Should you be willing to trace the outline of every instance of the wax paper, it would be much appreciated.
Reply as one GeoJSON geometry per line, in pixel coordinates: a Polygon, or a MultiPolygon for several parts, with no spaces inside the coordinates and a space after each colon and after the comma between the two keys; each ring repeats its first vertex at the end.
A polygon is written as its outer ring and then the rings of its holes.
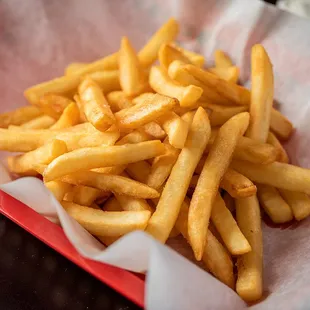
{"type": "MultiPolygon", "coordinates": [[[[218,48],[228,52],[241,69],[242,82],[249,86],[250,60],[250,47],[259,42],[265,46],[273,62],[275,77],[275,95],[280,109],[295,124],[296,130],[286,147],[293,162],[310,169],[309,129],[310,105],[310,66],[309,55],[310,47],[310,22],[258,1],[240,0],[185,0],[181,1],[139,0],[93,0],[85,1],[12,0],[0,2],[0,111],[6,111],[26,104],[22,93],[25,88],[48,79],[62,75],[65,65],[74,61],[91,61],[118,50],[121,36],[127,35],[138,50],[157,28],[171,16],[177,17],[181,25],[180,43],[204,54],[211,65],[213,51],[218,48]]],[[[152,310],[193,309],[244,309],[248,307],[236,293],[169,247],[161,244],[142,232],[134,232],[124,237],[107,249],[68,216],[60,205],[39,180],[33,178],[21,179],[8,183],[9,178],[4,169],[0,168],[1,189],[15,197],[45,216],[58,217],[68,238],[82,255],[136,272],[147,271],[145,308],[152,310]]],[[[285,230],[263,226],[264,244],[264,295],[260,303],[249,306],[254,309],[308,309],[310,304],[310,221],[306,220],[285,230]]],[[[182,243],[177,243],[177,249],[184,253],[182,243]]]]}

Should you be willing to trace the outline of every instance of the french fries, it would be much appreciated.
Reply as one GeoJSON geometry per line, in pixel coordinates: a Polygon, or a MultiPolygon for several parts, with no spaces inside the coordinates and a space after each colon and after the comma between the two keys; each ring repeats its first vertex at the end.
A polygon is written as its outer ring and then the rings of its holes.
{"type": "Polygon", "coordinates": [[[233,117],[221,127],[216,138],[204,165],[203,169],[201,173],[191,201],[189,212],[189,222],[188,229],[190,242],[197,260],[201,260],[206,240],[207,229],[213,203],[221,180],[229,165],[239,137],[243,135],[247,128],[249,123],[249,115],[246,111],[233,117]]]}
{"type": "Polygon", "coordinates": [[[228,55],[224,53],[224,52],[220,50],[216,50],[215,53],[215,64],[217,68],[229,68],[234,65],[233,64],[231,60],[228,56],[228,55]]]}
{"type": "Polygon", "coordinates": [[[96,168],[128,164],[134,162],[151,158],[164,153],[165,149],[163,145],[158,141],[149,141],[133,144],[109,147],[98,147],[78,149],[61,156],[49,164],[44,173],[44,177],[46,181],[50,181],[74,172],[96,168]]]}
{"type": "Polygon", "coordinates": [[[57,122],[52,125],[49,129],[58,130],[71,127],[77,125],[80,121],[80,111],[76,104],[77,103],[71,102],[64,110],[57,122]]]}
{"type": "Polygon", "coordinates": [[[116,237],[130,232],[136,230],[144,230],[147,224],[151,214],[151,212],[146,210],[140,211],[132,211],[110,212],[99,210],[94,209],[89,207],[82,206],[71,202],[67,202],[63,201],[62,205],[69,215],[72,217],[87,230],[91,233],[97,236],[101,236],[116,237]]]}
{"type": "Polygon", "coordinates": [[[98,189],[86,186],[78,185],[73,188],[73,202],[77,204],[87,206],[91,206],[94,202],[101,194],[102,192],[99,190],[98,189]]]}
{"type": "Polygon", "coordinates": [[[108,93],[106,97],[111,109],[114,113],[126,108],[133,106],[133,104],[125,95],[123,91],[114,91],[112,92],[108,93]]]}
{"type": "Polygon", "coordinates": [[[171,43],[171,45],[181,52],[189,59],[191,63],[199,67],[203,67],[203,66],[205,62],[205,57],[202,55],[198,53],[185,49],[178,45],[174,43],[171,43]]]}
{"type": "Polygon", "coordinates": [[[126,195],[122,195],[116,194],[115,197],[119,203],[121,207],[124,211],[138,211],[147,210],[151,212],[153,212],[153,210],[150,206],[145,199],[138,198],[126,195]]]}
{"type": "Polygon", "coordinates": [[[190,128],[186,143],[179,156],[175,164],[167,181],[161,196],[157,205],[156,210],[153,214],[148,224],[146,231],[162,242],[166,241],[177,219],[182,203],[184,199],[192,176],[196,166],[202,154],[211,133],[209,120],[205,111],[201,108],[199,108],[194,117],[193,122],[190,128]],[[175,193],[172,196],[171,193],[175,193]]]}
{"type": "Polygon", "coordinates": [[[220,67],[211,68],[207,69],[212,73],[225,80],[233,83],[237,83],[239,76],[239,71],[238,67],[232,66],[231,67],[225,68],[218,68],[220,67]]]}
{"type": "Polygon", "coordinates": [[[288,155],[278,139],[277,138],[272,132],[269,132],[268,135],[267,139],[267,143],[268,143],[274,146],[277,150],[278,154],[277,161],[285,163],[289,163],[289,159],[288,155]]]}
{"type": "Polygon", "coordinates": [[[293,126],[291,122],[282,114],[280,112],[273,108],[271,112],[270,127],[271,131],[275,133],[277,137],[281,140],[286,140],[290,137],[293,132],[293,126]]]}
{"type": "Polygon", "coordinates": [[[178,60],[184,63],[191,63],[191,62],[181,51],[169,44],[163,44],[159,50],[158,57],[160,65],[165,69],[168,70],[169,66],[173,61],[178,60]]]}
{"type": "Polygon", "coordinates": [[[252,249],[249,253],[244,254],[237,259],[238,276],[236,284],[236,290],[243,300],[248,301],[248,302],[257,300],[262,297],[263,289],[262,277],[263,259],[263,249],[262,240],[261,221],[259,204],[256,195],[236,200],[236,219],[241,231],[248,241],[252,249]]]}
{"type": "Polygon", "coordinates": [[[73,73],[78,71],[83,68],[85,68],[86,65],[87,67],[87,63],[73,62],[74,63],[70,63],[65,69],[65,75],[69,75],[73,74],[73,73]]]}
{"type": "Polygon", "coordinates": [[[29,121],[25,123],[20,126],[21,128],[34,129],[43,129],[50,128],[55,122],[54,118],[51,117],[47,115],[43,115],[29,121]]]}
{"type": "Polygon", "coordinates": [[[126,167],[126,171],[133,179],[138,181],[142,183],[146,183],[146,181],[150,172],[151,168],[150,164],[146,161],[141,161],[137,162],[130,164],[126,167]]]}
{"type": "Polygon", "coordinates": [[[72,188],[72,185],[64,182],[58,181],[52,181],[44,183],[45,187],[54,195],[56,199],[60,202],[64,199],[66,193],[70,192],[72,188]]]}

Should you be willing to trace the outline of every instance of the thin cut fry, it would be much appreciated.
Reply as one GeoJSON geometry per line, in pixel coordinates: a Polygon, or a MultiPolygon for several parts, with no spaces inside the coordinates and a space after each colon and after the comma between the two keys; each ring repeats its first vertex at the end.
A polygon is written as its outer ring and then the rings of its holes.
{"type": "Polygon", "coordinates": [[[116,141],[116,145],[132,144],[143,142],[150,140],[150,136],[143,132],[136,130],[133,131],[125,136],[117,142],[116,141]]]}
{"type": "Polygon", "coordinates": [[[178,34],[179,30],[179,26],[177,22],[174,18],[170,18],[151,38],[141,50],[138,54],[139,59],[142,65],[146,67],[150,66],[157,58],[158,52],[162,44],[171,42],[175,39],[178,34]]]}
{"type": "Polygon", "coordinates": [[[232,66],[233,66],[233,64],[231,60],[228,55],[224,53],[224,52],[220,50],[216,50],[215,53],[215,64],[217,68],[228,68],[232,66]]]}
{"type": "Polygon", "coordinates": [[[132,211],[128,212],[124,211],[118,212],[109,212],[95,209],[83,206],[70,202],[62,202],[62,205],[69,215],[73,218],[87,230],[91,233],[98,236],[111,236],[113,237],[122,235],[130,232],[136,230],[144,230],[147,224],[151,214],[151,212],[146,210],[142,211],[132,211]]]}
{"type": "Polygon", "coordinates": [[[310,198],[305,194],[297,191],[293,192],[288,190],[279,189],[280,193],[284,199],[289,205],[290,206],[292,211],[295,218],[295,219],[299,221],[304,219],[310,215],[310,198]]]}
{"type": "Polygon", "coordinates": [[[65,108],[72,102],[69,98],[55,94],[51,93],[47,93],[40,97],[40,98],[37,104],[44,113],[45,114],[50,116],[57,120],[59,119],[59,118],[62,114],[65,108]]]}
{"type": "Polygon", "coordinates": [[[271,112],[270,128],[272,132],[274,132],[279,139],[282,140],[288,140],[288,139],[291,135],[293,133],[293,129],[294,129],[292,124],[285,116],[275,109],[273,108],[271,112]]]}
{"type": "Polygon", "coordinates": [[[119,81],[119,72],[118,70],[115,70],[111,71],[100,71],[94,72],[88,75],[91,79],[99,85],[103,93],[106,94],[113,91],[119,90],[121,89],[119,81]]]}
{"type": "Polygon", "coordinates": [[[186,143],[179,156],[176,163],[173,168],[164,188],[156,209],[149,222],[146,231],[162,242],[166,241],[177,219],[182,203],[184,199],[192,176],[209,138],[211,131],[209,120],[205,111],[201,108],[199,108],[196,113],[188,135],[186,143]]]}
{"type": "Polygon", "coordinates": [[[50,129],[56,130],[54,129],[60,130],[58,129],[63,129],[77,125],[80,121],[80,112],[75,102],[71,102],[64,110],[62,114],[56,123],[51,126],[50,129]]]}
{"type": "Polygon", "coordinates": [[[247,253],[251,251],[251,247],[249,243],[245,237],[240,230],[235,220],[230,212],[225,205],[225,203],[219,194],[217,194],[212,209],[211,215],[211,219],[216,228],[230,253],[233,255],[239,255],[247,253]]]}
{"type": "Polygon", "coordinates": [[[116,194],[115,197],[119,203],[121,207],[124,211],[138,211],[147,210],[153,213],[153,209],[150,206],[145,199],[137,198],[130,196],[124,195],[120,195],[116,194]]]}
{"type": "Polygon", "coordinates": [[[176,48],[176,49],[180,51],[195,65],[199,67],[203,67],[205,62],[205,57],[202,55],[198,53],[196,53],[192,51],[185,49],[178,45],[174,43],[171,43],[172,46],[176,48]]]}
{"type": "Polygon", "coordinates": [[[258,198],[260,203],[264,210],[268,215],[274,223],[283,223],[291,221],[293,219],[293,215],[290,207],[281,196],[277,189],[271,186],[261,184],[257,184],[258,192],[258,198]]]}
{"type": "Polygon", "coordinates": [[[268,165],[254,164],[249,162],[238,160],[233,160],[232,167],[253,181],[264,184],[273,186],[277,188],[283,189],[310,194],[309,181],[310,183],[310,170],[292,165],[278,162],[274,162],[268,165]]]}
{"type": "Polygon", "coordinates": [[[44,183],[45,187],[54,195],[56,199],[60,202],[64,199],[65,194],[71,190],[72,186],[72,185],[69,184],[64,182],[58,181],[50,181],[52,182],[48,182],[44,183]]]}
{"type": "Polygon", "coordinates": [[[189,212],[189,234],[190,242],[197,260],[201,260],[205,246],[208,224],[212,208],[212,205],[216,196],[220,182],[229,165],[238,141],[239,137],[243,135],[247,128],[249,123],[249,113],[243,112],[233,117],[221,127],[215,140],[212,146],[201,173],[191,201],[189,212]]]}
{"type": "Polygon", "coordinates": [[[110,92],[107,96],[107,100],[109,104],[111,109],[114,113],[126,108],[133,106],[133,104],[125,95],[123,91],[112,91],[114,92],[110,92]]]}
{"type": "Polygon", "coordinates": [[[269,132],[267,140],[267,144],[268,143],[272,145],[277,149],[278,153],[277,161],[285,163],[289,163],[289,158],[285,150],[280,142],[275,135],[271,132],[269,132]]]}
{"type": "Polygon", "coordinates": [[[146,181],[150,172],[151,168],[149,163],[146,161],[140,161],[128,165],[126,169],[126,171],[129,175],[132,178],[137,181],[142,183],[146,183],[146,181]]]}
{"type": "Polygon", "coordinates": [[[116,113],[115,116],[118,123],[122,128],[131,129],[135,129],[156,119],[164,114],[168,111],[172,109],[177,103],[175,99],[165,96],[157,94],[151,94],[148,99],[141,103],[137,104],[130,108],[124,109],[116,113]]]}
{"type": "Polygon", "coordinates": [[[0,128],[6,128],[10,125],[21,125],[33,119],[42,115],[42,113],[38,107],[32,106],[25,106],[27,107],[22,107],[9,112],[4,113],[0,114],[0,128]]]}
{"type": "Polygon", "coordinates": [[[150,86],[157,92],[160,94],[176,98],[179,100],[181,106],[187,107],[194,105],[201,96],[203,92],[201,88],[194,85],[182,86],[172,80],[165,71],[161,68],[157,66],[153,66],[151,69],[149,79],[150,86]]]}
{"type": "Polygon", "coordinates": [[[246,301],[254,301],[259,299],[262,297],[263,289],[262,279],[263,257],[263,249],[262,240],[261,221],[259,204],[256,195],[249,197],[240,199],[236,199],[236,214],[237,222],[242,232],[247,239],[251,246],[252,251],[239,257],[237,261],[238,273],[238,277],[236,285],[236,292],[246,301]]]}
{"type": "Polygon", "coordinates": [[[257,190],[256,186],[247,178],[243,175],[233,169],[229,168],[228,168],[220,184],[220,187],[227,191],[232,197],[237,198],[241,198],[251,196],[256,194],[257,190]]]}
{"type": "Polygon", "coordinates": [[[55,119],[47,115],[43,115],[29,121],[25,123],[20,126],[21,128],[34,129],[44,129],[49,128],[55,123],[55,119]]]}
{"type": "Polygon", "coordinates": [[[115,119],[114,115],[111,110],[110,107],[98,85],[89,78],[87,78],[79,85],[79,93],[80,99],[82,103],[82,108],[86,118],[91,124],[99,130],[104,131],[108,128],[115,123],[115,119]]]}
{"type": "MultiPolygon", "coordinates": [[[[204,251],[203,258],[202,258],[208,269],[214,276],[227,285],[233,289],[235,285],[233,270],[233,263],[231,258],[225,249],[218,240],[212,234],[209,229],[207,232],[206,245],[204,251]]],[[[185,199],[182,204],[178,218],[176,222],[176,227],[181,233],[185,239],[189,240],[188,235],[188,214],[189,202],[185,199]]]]}
{"type": "Polygon", "coordinates": [[[119,53],[119,61],[120,81],[121,87],[126,96],[136,96],[143,92],[147,87],[147,78],[145,74],[144,69],[140,63],[136,53],[134,49],[129,41],[127,37],[123,37],[121,41],[121,45],[119,53]]]}
{"type": "Polygon", "coordinates": [[[98,189],[86,186],[80,185],[76,186],[75,186],[73,190],[73,202],[77,204],[87,206],[91,206],[94,201],[99,197],[102,192],[103,191],[98,190],[98,189]]]}
{"type": "Polygon", "coordinates": [[[224,68],[219,68],[217,67],[213,68],[209,68],[208,71],[227,81],[234,83],[237,83],[239,76],[239,68],[235,66],[230,66],[232,67],[224,68]]]}
{"type": "Polygon", "coordinates": [[[168,70],[169,65],[174,61],[177,60],[181,61],[184,63],[191,63],[191,62],[181,51],[174,47],[170,44],[163,44],[159,50],[158,57],[160,65],[165,69],[168,70]]]}
{"type": "Polygon", "coordinates": [[[20,155],[8,157],[8,164],[10,171],[17,174],[26,175],[36,175],[37,173],[34,168],[33,164],[48,164],[56,158],[61,155],[67,152],[67,147],[64,141],[58,140],[53,140],[52,142],[41,147],[33,151],[20,155]]]}
{"type": "Polygon", "coordinates": [[[65,70],[64,74],[67,75],[71,75],[80,70],[85,68],[85,66],[89,65],[86,63],[76,62],[72,62],[74,63],[70,63],[65,69],[65,70]]]}
{"type": "Polygon", "coordinates": [[[166,135],[165,131],[162,128],[157,122],[153,121],[143,125],[141,128],[137,129],[144,132],[148,135],[154,138],[155,139],[163,139],[166,135]]]}
{"type": "Polygon", "coordinates": [[[251,64],[252,69],[251,70],[251,96],[250,113],[251,119],[247,134],[247,136],[257,141],[265,143],[267,139],[269,131],[271,115],[271,111],[273,103],[274,87],[272,66],[267,53],[262,45],[257,44],[252,47],[251,64]]]}

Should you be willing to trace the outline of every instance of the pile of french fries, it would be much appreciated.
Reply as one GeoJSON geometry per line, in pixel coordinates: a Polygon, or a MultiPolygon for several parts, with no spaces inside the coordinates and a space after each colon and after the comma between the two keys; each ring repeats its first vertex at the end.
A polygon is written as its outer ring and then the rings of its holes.
{"type": "Polygon", "coordinates": [[[125,234],[135,230],[144,230],[163,243],[169,238],[181,234],[191,246],[197,260],[204,262],[206,270],[235,290],[246,301],[258,300],[262,296],[263,286],[262,272],[263,256],[261,213],[266,213],[275,224],[305,219],[310,213],[310,170],[288,164],[289,158],[281,143],[289,138],[293,130],[292,124],[278,111],[273,108],[274,81],[271,61],[262,45],[253,45],[251,63],[251,91],[238,84],[239,70],[223,51],[215,51],[215,67],[205,67],[205,58],[201,55],[184,49],[175,43],[179,28],[175,19],[171,18],[153,36],[137,54],[127,37],[122,38],[119,51],[92,63],[72,63],[66,68],[64,76],[33,86],[25,91],[25,96],[31,105],[0,115],[0,150],[23,153],[8,158],[8,166],[11,172],[20,176],[43,176],[44,183],[71,216],[107,246],[125,234]],[[237,274],[233,274],[235,262],[237,266],[237,274]]]}

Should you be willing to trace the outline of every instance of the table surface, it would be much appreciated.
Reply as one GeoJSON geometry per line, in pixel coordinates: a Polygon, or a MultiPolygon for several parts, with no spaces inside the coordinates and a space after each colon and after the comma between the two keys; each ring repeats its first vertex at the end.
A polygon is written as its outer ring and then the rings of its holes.
{"type": "Polygon", "coordinates": [[[107,309],[124,310],[136,310],[141,309],[72,263],[12,222],[0,214],[0,309],[7,310],[55,310],[59,309],[92,310],[103,310],[107,309]]]}

